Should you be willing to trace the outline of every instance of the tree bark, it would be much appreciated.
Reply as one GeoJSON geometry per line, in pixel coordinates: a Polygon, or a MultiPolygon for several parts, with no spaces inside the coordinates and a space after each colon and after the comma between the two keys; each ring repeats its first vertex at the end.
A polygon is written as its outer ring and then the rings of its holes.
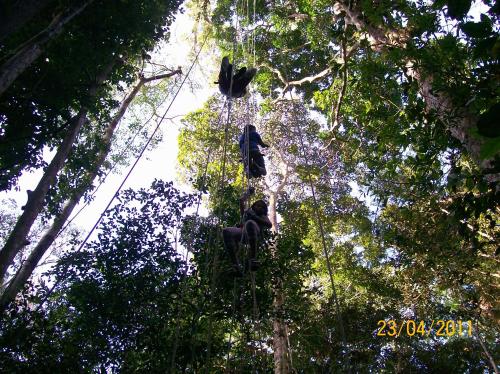
{"type": "MultiPolygon", "coordinates": [[[[472,136],[471,131],[475,128],[479,118],[468,112],[466,108],[458,108],[454,106],[449,96],[443,92],[437,92],[432,89],[433,81],[433,76],[425,73],[420,69],[416,67],[413,61],[408,61],[406,65],[408,69],[407,74],[417,81],[419,85],[419,91],[425,101],[427,112],[435,112],[443,123],[445,123],[452,136],[458,139],[481,169],[486,172],[493,167],[493,159],[487,160],[482,160],[480,156],[482,141],[472,136]]],[[[499,175],[489,175],[492,181],[499,181],[499,175]]]]}
{"type": "MultiPolygon", "coordinates": [[[[43,208],[45,198],[51,186],[55,183],[58,172],[62,169],[64,163],[69,155],[75,140],[81,128],[86,120],[87,108],[82,108],[78,114],[72,119],[65,136],[55,155],[35,189],[30,195],[24,209],[0,253],[0,279],[4,279],[8,268],[16,255],[25,243],[28,234],[35,220],[43,208]]],[[[116,61],[113,61],[105,67],[96,81],[89,91],[89,97],[94,97],[97,93],[99,86],[103,83],[110,73],[116,61]]]]}
{"type": "MultiPolygon", "coordinates": [[[[481,139],[477,139],[472,136],[472,132],[476,127],[478,118],[465,107],[456,107],[447,92],[440,92],[432,89],[434,79],[432,73],[419,68],[415,61],[408,59],[405,64],[409,74],[418,84],[420,93],[425,101],[427,113],[435,113],[440,120],[446,125],[451,135],[460,141],[463,146],[485,175],[486,180],[497,183],[500,179],[500,173],[492,174],[494,166],[494,158],[482,160],[480,154],[481,147],[485,142],[481,139]]],[[[351,8],[345,1],[337,1],[334,5],[334,10],[337,15],[343,14],[346,24],[351,24],[364,33],[363,37],[367,39],[374,50],[380,51],[388,47],[405,48],[410,37],[408,29],[399,29],[385,30],[371,26],[365,22],[359,9],[351,8]]]]}
{"type": "Polygon", "coordinates": [[[50,3],[54,2],[54,0],[19,0],[9,4],[0,4],[0,42],[14,34],[24,26],[35,16],[45,9],[50,3]]]}
{"type": "Polygon", "coordinates": [[[19,76],[41,55],[44,50],[44,46],[51,40],[62,32],[63,26],[84,10],[94,0],[88,0],[78,8],[69,10],[66,15],[57,15],[48,27],[43,31],[22,45],[13,56],[4,63],[0,69],[0,95],[2,95],[19,76]]]}
{"type": "Polygon", "coordinates": [[[132,90],[123,101],[119,109],[108,126],[102,138],[102,142],[105,146],[97,156],[96,163],[93,170],[89,171],[83,179],[84,183],[76,189],[71,197],[65,204],[60,214],[54,220],[51,226],[45,233],[11,281],[0,297],[0,312],[16,296],[33,272],[38,263],[49,248],[53,243],[75,207],[78,203],[83,195],[91,186],[108,155],[111,147],[111,141],[114,133],[130,104],[144,84],[151,81],[165,78],[182,73],[180,69],[172,72],[147,78],[141,77],[132,90]]]}

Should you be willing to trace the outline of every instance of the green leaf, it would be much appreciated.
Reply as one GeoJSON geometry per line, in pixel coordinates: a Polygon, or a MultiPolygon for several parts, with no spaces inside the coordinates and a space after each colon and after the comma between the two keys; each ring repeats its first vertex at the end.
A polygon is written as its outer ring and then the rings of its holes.
{"type": "Polygon", "coordinates": [[[372,105],[370,101],[365,101],[365,113],[367,114],[371,111],[372,107],[372,105]]]}
{"type": "Polygon", "coordinates": [[[455,19],[462,19],[468,12],[471,6],[471,0],[449,0],[447,6],[448,4],[448,10],[447,15],[455,19]]]}
{"type": "Polygon", "coordinates": [[[493,35],[493,37],[482,39],[477,42],[476,46],[473,51],[474,58],[481,58],[485,59],[491,56],[491,57],[496,58],[496,55],[498,55],[498,47],[500,43],[497,37],[493,35]]]}
{"type": "Polygon", "coordinates": [[[446,0],[435,0],[432,6],[433,9],[439,9],[446,5],[446,0]]]}
{"type": "Polygon", "coordinates": [[[500,126],[499,122],[500,116],[500,103],[496,103],[498,104],[493,105],[490,109],[481,115],[477,124],[478,132],[481,135],[490,138],[495,138],[500,137],[500,126]]]}
{"type": "Polygon", "coordinates": [[[491,31],[491,26],[492,25],[487,22],[481,22],[477,23],[473,22],[467,22],[460,26],[460,27],[464,33],[468,36],[472,38],[484,38],[490,35],[492,30],[491,31]]]}
{"type": "Polygon", "coordinates": [[[493,157],[499,153],[500,151],[500,137],[496,137],[498,138],[494,138],[490,139],[483,144],[481,148],[480,157],[483,159],[488,159],[493,157]]]}

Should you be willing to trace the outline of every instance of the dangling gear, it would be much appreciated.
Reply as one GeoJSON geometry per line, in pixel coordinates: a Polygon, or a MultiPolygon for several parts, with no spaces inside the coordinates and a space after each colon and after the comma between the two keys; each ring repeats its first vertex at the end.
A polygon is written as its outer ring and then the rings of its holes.
{"type": "Polygon", "coordinates": [[[222,60],[218,81],[213,83],[218,84],[221,93],[228,97],[237,98],[243,97],[247,92],[246,88],[255,75],[257,71],[254,67],[249,69],[245,67],[240,68],[232,78],[232,85],[231,82],[231,78],[233,71],[233,65],[229,61],[229,59],[226,55],[222,60]]]}
{"type": "Polygon", "coordinates": [[[244,161],[244,167],[245,173],[248,179],[254,178],[258,178],[266,175],[267,173],[265,167],[259,165],[259,164],[256,160],[256,158],[263,160],[263,155],[259,152],[250,152],[250,157],[245,157],[243,163],[244,161]],[[249,165],[247,164],[249,160],[249,165]]]}
{"type": "Polygon", "coordinates": [[[263,155],[260,151],[258,146],[268,149],[269,145],[263,142],[260,136],[256,131],[255,125],[246,125],[240,137],[239,142],[240,152],[243,160],[245,172],[248,178],[257,178],[265,176],[267,173],[263,155]]]}

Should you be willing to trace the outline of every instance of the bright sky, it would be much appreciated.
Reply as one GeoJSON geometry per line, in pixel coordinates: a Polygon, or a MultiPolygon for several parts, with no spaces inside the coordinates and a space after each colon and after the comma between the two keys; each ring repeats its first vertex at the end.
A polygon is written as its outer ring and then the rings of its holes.
{"type": "MultiPolygon", "coordinates": [[[[201,107],[210,95],[219,90],[216,85],[211,84],[214,80],[210,73],[210,69],[202,72],[198,63],[190,73],[189,79],[194,81],[203,88],[192,92],[186,81],[165,118],[176,117],[172,120],[167,120],[162,123],[161,130],[163,135],[161,143],[154,149],[146,152],[137,165],[122,189],[149,187],[154,179],[160,179],[168,181],[176,181],[176,176],[178,147],[177,138],[183,115],[187,114],[201,107]]],[[[193,22],[187,14],[178,14],[174,23],[171,28],[171,34],[169,43],[163,46],[158,53],[153,56],[153,61],[172,67],[182,66],[185,75],[194,58],[192,32],[193,22]]],[[[122,173],[115,175],[110,175],[98,192],[95,199],[74,222],[80,227],[90,229],[98,218],[122,181],[130,166],[122,169],[122,173]]],[[[164,114],[172,99],[170,97],[158,111],[160,115],[164,114]]],[[[206,61],[201,60],[204,70],[206,70],[206,61]]],[[[196,53],[200,47],[196,46],[196,53]]],[[[212,74],[215,74],[215,66],[212,74]]],[[[178,180],[175,185],[179,185],[178,180]]]]}
{"type": "MultiPolygon", "coordinates": [[[[181,116],[171,121],[166,121],[162,124],[163,140],[154,150],[146,152],[123,188],[133,188],[148,187],[155,178],[171,181],[176,179],[177,136],[181,124],[180,121],[183,115],[200,108],[210,95],[217,91],[217,87],[212,83],[217,73],[218,65],[216,61],[208,60],[201,55],[201,61],[190,74],[190,78],[203,88],[192,93],[187,85],[184,86],[171,109],[165,117],[181,116]]],[[[164,46],[153,57],[154,61],[172,67],[183,66],[186,74],[194,56],[193,51],[193,21],[186,12],[185,14],[178,14],[174,23],[171,28],[170,42],[164,46]]],[[[101,186],[94,200],[75,221],[76,225],[83,229],[85,234],[91,228],[114,193],[131,166],[121,169],[121,174],[109,175],[105,183],[101,186]]],[[[42,172],[25,173],[20,180],[20,191],[0,192],[0,199],[7,198],[14,198],[20,208],[27,200],[26,189],[33,190],[42,174],[42,172]]],[[[481,2],[475,1],[469,14],[477,21],[481,12],[486,11],[484,6],[481,2]]],[[[170,100],[170,98],[159,111],[162,116],[170,100]]],[[[360,195],[356,185],[351,185],[354,194],[360,195]]],[[[73,214],[79,210],[81,205],[75,208],[73,214]]]]}
{"type": "MultiPolygon", "coordinates": [[[[161,124],[162,141],[155,149],[147,151],[138,163],[122,189],[148,187],[155,178],[171,181],[176,179],[177,155],[178,150],[177,137],[183,115],[201,107],[209,96],[219,89],[213,84],[216,66],[207,66],[211,61],[202,61],[204,72],[202,72],[198,63],[191,73],[189,78],[203,88],[192,92],[186,82],[165,118],[180,116],[170,120],[166,120],[161,124]]],[[[171,28],[170,42],[153,55],[154,62],[175,68],[179,66],[183,66],[183,73],[186,73],[194,58],[192,34],[193,22],[187,14],[178,14],[174,23],[171,28]]],[[[113,195],[131,166],[120,169],[120,174],[109,175],[98,191],[94,199],[76,219],[74,223],[83,230],[85,235],[94,224],[113,195]]],[[[15,199],[19,207],[25,204],[27,199],[26,189],[34,190],[42,174],[41,171],[23,174],[19,184],[21,191],[0,192],[0,198],[11,198],[15,199]]],[[[160,115],[164,114],[171,99],[170,97],[158,111],[160,115]]],[[[81,204],[74,209],[73,214],[77,212],[83,204],[81,204]]],[[[54,156],[52,152],[48,157],[54,156]]],[[[195,46],[198,52],[199,46],[195,46]]]]}

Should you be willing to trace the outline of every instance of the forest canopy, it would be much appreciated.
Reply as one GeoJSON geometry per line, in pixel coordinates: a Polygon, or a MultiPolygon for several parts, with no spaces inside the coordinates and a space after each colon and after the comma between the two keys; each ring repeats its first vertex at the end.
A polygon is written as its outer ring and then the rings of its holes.
{"type": "Polygon", "coordinates": [[[500,195],[499,3],[491,0],[469,1],[352,0],[348,1],[194,1],[184,5],[195,27],[188,41],[194,48],[185,66],[175,68],[164,63],[171,50],[161,50],[181,5],[179,1],[38,0],[0,4],[0,188],[6,195],[22,187],[18,179],[26,172],[40,169],[43,175],[21,211],[11,199],[0,207],[0,365],[6,372],[239,372],[309,373],[410,372],[497,373],[500,354],[499,230],[500,195]],[[189,90],[189,85],[213,88],[209,97],[178,122],[177,182],[157,180],[144,188],[118,191],[88,236],[82,228],[65,229],[77,203],[93,200],[97,185],[119,164],[135,166],[147,148],[166,141],[155,134],[165,116],[158,115],[163,96],[177,98],[174,89],[189,90]],[[262,231],[254,260],[246,225],[239,244],[243,273],[236,272],[223,229],[247,224],[238,204],[241,195],[251,187],[255,190],[244,209],[246,215],[253,201],[264,200],[271,229],[262,231]],[[217,92],[214,82],[224,55],[238,68],[258,69],[244,97],[231,99],[217,92]],[[250,125],[255,126],[262,139],[267,176],[249,179],[239,143],[250,125]],[[124,130],[116,131],[125,114],[134,107],[142,114],[124,130]],[[151,136],[138,124],[153,119],[157,125],[151,136]],[[202,81],[192,83],[191,68],[203,72],[210,66],[202,81]],[[54,264],[38,266],[49,258],[54,264]]]}

